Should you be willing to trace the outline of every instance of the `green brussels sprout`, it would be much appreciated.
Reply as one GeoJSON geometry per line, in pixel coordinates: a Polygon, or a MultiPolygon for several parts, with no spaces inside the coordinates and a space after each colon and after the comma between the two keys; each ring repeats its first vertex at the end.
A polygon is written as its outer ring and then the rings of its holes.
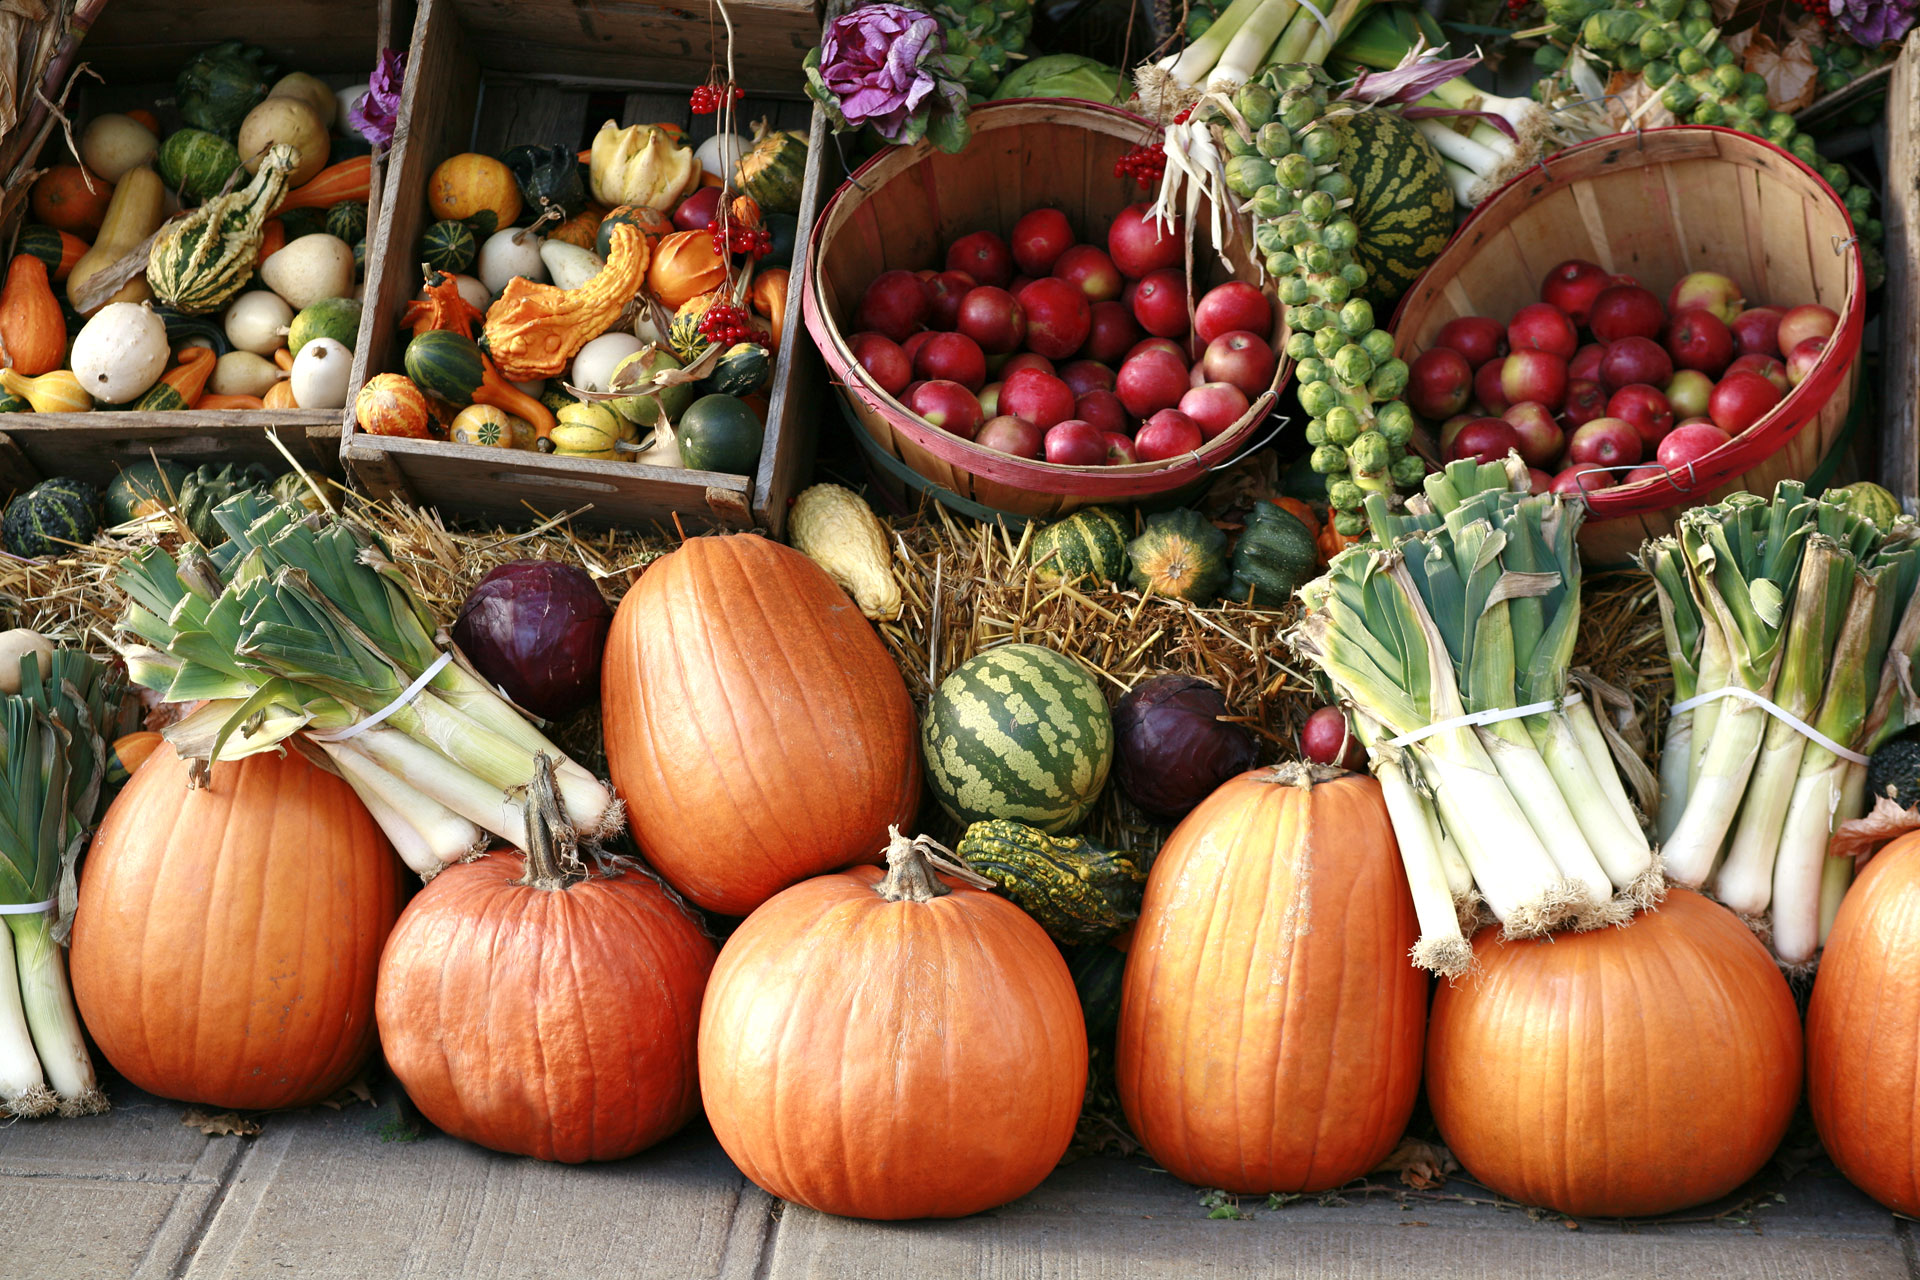
{"type": "MultiPolygon", "coordinates": [[[[1716,32],[1717,28],[1710,18],[1689,16],[1682,22],[1680,30],[1682,39],[1688,47],[1693,47],[1697,50],[1700,42],[1716,32]]],[[[1706,55],[1702,54],[1703,63],[1706,55]]]]}
{"type": "Polygon", "coordinates": [[[1240,155],[1231,157],[1224,164],[1225,181],[1230,192],[1242,199],[1248,199],[1264,189],[1275,187],[1275,169],[1273,163],[1257,155],[1240,155]]]}
{"type": "Polygon", "coordinates": [[[1371,304],[1364,299],[1352,299],[1341,310],[1337,321],[1342,332],[1350,337],[1357,337],[1365,334],[1375,328],[1375,318],[1371,304]]]}
{"type": "Polygon", "coordinates": [[[1379,432],[1370,430],[1361,433],[1348,448],[1350,470],[1363,475],[1377,475],[1387,471],[1392,461],[1391,449],[1387,441],[1379,432]]]}
{"type": "Polygon", "coordinates": [[[1683,46],[1676,51],[1673,61],[1676,68],[1681,74],[1691,76],[1706,69],[1707,63],[1705,55],[1690,43],[1683,46]]]}
{"type": "Polygon", "coordinates": [[[1838,189],[1845,187],[1848,183],[1848,175],[1846,169],[1836,162],[1824,161],[1817,167],[1821,176],[1829,185],[1838,189]]]}
{"type": "Polygon", "coordinates": [[[1345,451],[1336,445],[1329,444],[1315,447],[1309,459],[1309,465],[1315,473],[1323,475],[1338,475],[1346,472],[1349,464],[1345,451]]]}
{"type": "Polygon", "coordinates": [[[1748,96],[1767,94],[1769,88],[1765,78],[1757,73],[1749,71],[1742,74],[1740,93],[1748,96]]]}
{"type": "Polygon", "coordinates": [[[1292,248],[1303,243],[1318,243],[1318,237],[1303,217],[1295,210],[1291,210],[1275,220],[1274,225],[1277,233],[1287,247],[1292,248]]]}
{"type": "Polygon", "coordinates": [[[1410,410],[1397,414],[1388,414],[1385,410],[1398,406],[1405,411],[1405,403],[1395,400],[1381,406],[1382,411],[1376,416],[1375,427],[1394,448],[1403,449],[1412,439],[1414,423],[1410,410]]]}
{"type": "Polygon", "coordinates": [[[1640,74],[1649,59],[1635,46],[1627,46],[1616,55],[1616,64],[1620,70],[1630,75],[1640,74]]]}
{"type": "Polygon", "coordinates": [[[1656,89],[1662,88],[1672,80],[1677,70],[1672,62],[1662,59],[1657,59],[1648,62],[1641,75],[1649,87],[1656,89]]]}
{"type": "Polygon", "coordinates": [[[1567,55],[1565,51],[1551,44],[1542,44],[1533,50],[1532,61],[1536,67],[1547,72],[1559,71],[1564,65],[1567,55]]]}
{"type": "Polygon", "coordinates": [[[1360,538],[1366,531],[1365,517],[1357,510],[1349,509],[1341,509],[1334,512],[1333,521],[1336,532],[1347,538],[1360,538]]]}
{"type": "Polygon", "coordinates": [[[1275,160],[1276,182],[1290,192],[1299,192],[1309,189],[1314,179],[1314,164],[1298,151],[1275,160]]]}
{"type": "Polygon", "coordinates": [[[1277,119],[1280,124],[1296,135],[1321,114],[1322,108],[1310,92],[1303,90],[1291,90],[1284,95],[1279,104],[1277,119]]]}
{"type": "Polygon", "coordinates": [[[1343,277],[1338,274],[1329,274],[1311,277],[1313,282],[1323,303],[1331,307],[1340,307],[1347,303],[1351,296],[1351,288],[1343,277]]]}
{"type": "Polygon", "coordinates": [[[1358,236],[1357,226],[1350,218],[1340,217],[1327,222],[1321,233],[1321,243],[1336,253],[1349,253],[1357,246],[1358,236]]]}
{"type": "Polygon", "coordinates": [[[1383,363],[1393,358],[1395,343],[1392,333],[1381,329],[1373,329],[1360,338],[1360,345],[1375,359],[1376,363],[1383,363]]]}
{"type": "Polygon", "coordinates": [[[1421,484],[1427,472],[1426,462],[1416,454],[1407,454],[1394,462],[1390,468],[1390,476],[1396,486],[1402,489],[1413,489],[1421,484]]]}
{"type": "Polygon", "coordinates": [[[1314,273],[1326,273],[1335,269],[1334,254],[1326,246],[1319,244],[1312,244],[1298,255],[1307,270],[1314,273]]]}
{"type": "Polygon", "coordinates": [[[1284,278],[1298,271],[1300,265],[1296,256],[1289,251],[1279,250],[1267,254],[1265,261],[1266,269],[1269,275],[1278,278],[1284,278]]]}
{"type": "Polygon", "coordinates": [[[1281,303],[1287,306],[1301,306],[1311,301],[1313,294],[1306,280],[1297,274],[1282,278],[1278,283],[1278,296],[1281,303]]]}
{"type": "Polygon", "coordinates": [[[1317,165],[1331,164],[1337,159],[1339,151],[1339,137],[1332,129],[1318,128],[1308,131],[1300,140],[1301,153],[1317,165]]]}
{"type": "Polygon", "coordinates": [[[1733,65],[1736,57],[1733,51],[1723,43],[1716,43],[1707,50],[1707,57],[1710,64],[1716,68],[1733,65]]]}
{"type": "Polygon", "coordinates": [[[1328,499],[1330,506],[1341,512],[1356,512],[1364,506],[1364,494],[1358,485],[1349,480],[1329,481],[1328,488],[1328,499]]]}
{"type": "Polygon", "coordinates": [[[1678,116],[1692,109],[1699,101],[1698,94],[1688,82],[1676,79],[1668,82],[1661,91],[1662,103],[1668,110],[1678,116]]]}
{"type": "Polygon", "coordinates": [[[1673,23],[1680,19],[1685,9],[1685,0],[1651,0],[1647,7],[1663,22],[1673,23]]]}
{"type": "Polygon", "coordinates": [[[1257,190],[1250,199],[1249,210],[1256,219],[1274,220],[1291,211],[1294,206],[1291,196],[1277,184],[1271,184],[1257,190]]]}
{"type": "Polygon", "coordinates": [[[1790,113],[1776,111],[1769,114],[1765,125],[1766,133],[1769,139],[1783,145],[1793,137],[1797,130],[1797,123],[1790,113]]]}
{"type": "Polygon", "coordinates": [[[1304,433],[1305,438],[1308,444],[1316,448],[1329,443],[1326,424],[1324,420],[1316,418],[1309,421],[1304,433]]]}
{"type": "Polygon", "coordinates": [[[1742,94],[1745,74],[1739,65],[1731,62],[1716,64],[1713,74],[1714,83],[1720,93],[1728,95],[1742,94]]]}
{"type": "Polygon", "coordinates": [[[1342,403],[1339,392],[1328,380],[1300,384],[1298,395],[1303,410],[1312,417],[1324,419],[1342,403]]]}
{"type": "Polygon", "coordinates": [[[1307,193],[1300,201],[1300,208],[1304,217],[1317,226],[1325,225],[1333,218],[1335,211],[1335,203],[1332,197],[1324,192],[1315,190],[1307,193]]]}
{"type": "Polygon", "coordinates": [[[1336,170],[1318,177],[1315,183],[1315,190],[1326,194],[1336,201],[1351,199],[1355,192],[1355,187],[1350,177],[1336,170]]]}
{"type": "Polygon", "coordinates": [[[1342,446],[1351,446],[1361,434],[1361,424],[1357,416],[1351,409],[1341,406],[1329,413],[1325,420],[1327,437],[1330,443],[1342,446]]]}
{"type": "Polygon", "coordinates": [[[1698,125],[1719,125],[1725,122],[1725,112],[1721,103],[1712,99],[1703,99],[1695,104],[1690,115],[1691,122],[1698,125]]]}
{"type": "Polygon", "coordinates": [[[1312,357],[1316,354],[1313,334],[1305,331],[1295,330],[1289,334],[1286,344],[1286,352],[1289,358],[1297,362],[1312,357]]]}
{"type": "Polygon", "coordinates": [[[1358,290],[1365,287],[1368,279],[1366,269],[1357,262],[1349,262],[1340,267],[1340,274],[1347,282],[1352,289],[1358,290]]]}
{"type": "Polygon", "coordinates": [[[1313,334],[1315,352],[1323,358],[1331,360],[1344,344],[1344,338],[1335,326],[1330,323],[1325,327],[1313,334]]]}
{"type": "Polygon", "coordinates": [[[1798,159],[1810,166],[1817,167],[1821,160],[1816,146],[1811,137],[1805,134],[1796,134],[1786,148],[1798,159]]]}
{"type": "Polygon", "coordinates": [[[1761,129],[1772,114],[1767,96],[1763,93],[1755,95],[1749,95],[1740,99],[1739,106],[1742,112],[1754,122],[1756,129],[1761,129]]]}
{"type": "Polygon", "coordinates": [[[1410,370],[1405,361],[1390,358],[1378,364],[1368,383],[1368,391],[1377,400],[1395,400],[1404,393],[1409,380],[1410,370]]]}
{"type": "Polygon", "coordinates": [[[1375,372],[1375,362],[1365,349],[1357,344],[1349,343],[1337,349],[1331,363],[1337,378],[1348,385],[1355,387],[1365,385],[1375,372]]]}
{"type": "Polygon", "coordinates": [[[1649,60],[1663,57],[1672,49],[1674,33],[1670,28],[1655,25],[1648,27],[1641,35],[1637,46],[1640,53],[1649,60]]]}
{"type": "Polygon", "coordinates": [[[1263,126],[1256,135],[1256,148],[1263,157],[1277,161],[1293,152],[1293,141],[1291,132],[1282,124],[1275,122],[1263,126]]]}
{"type": "Polygon", "coordinates": [[[1560,26],[1571,28],[1579,26],[1588,16],[1606,8],[1609,0],[1544,0],[1543,10],[1548,20],[1560,26]]]}
{"type": "Polygon", "coordinates": [[[1242,85],[1232,98],[1235,108],[1252,129],[1258,130],[1272,121],[1277,105],[1276,95],[1270,90],[1255,80],[1242,85]]]}
{"type": "Polygon", "coordinates": [[[1843,202],[1858,227],[1871,206],[1872,192],[1864,186],[1856,185],[1846,189],[1843,194],[1843,202]]]}
{"type": "Polygon", "coordinates": [[[1316,355],[1310,355],[1296,362],[1294,373],[1296,385],[1300,387],[1316,383],[1325,383],[1332,374],[1325,361],[1316,355]]]}
{"type": "Polygon", "coordinates": [[[1243,138],[1235,129],[1229,128],[1224,131],[1223,147],[1226,153],[1230,157],[1259,155],[1256,141],[1251,138],[1243,138]]]}
{"type": "Polygon", "coordinates": [[[1687,0],[1683,12],[1687,19],[1710,20],[1713,16],[1711,0],[1687,0]]]}

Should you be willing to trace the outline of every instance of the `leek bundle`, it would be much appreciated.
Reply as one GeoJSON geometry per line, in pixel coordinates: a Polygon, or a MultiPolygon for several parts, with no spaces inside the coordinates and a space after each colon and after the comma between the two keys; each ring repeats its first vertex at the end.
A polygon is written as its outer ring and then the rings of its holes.
{"type": "Polygon", "coordinates": [[[0,765],[6,776],[0,796],[0,938],[0,1115],[89,1114],[106,1110],[67,981],[63,949],[56,940],[59,892],[100,812],[106,756],[105,738],[117,715],[124,687],[119,677],[81,651],[57,649],[44,672],[35,653],[22,656],[20,693],[0,698],[0,765]]]}
{"type": "Polygon", "coordinates": [[[566,820],[588,837],[613,834],[623,819],[609,788],[563,754],[485,680],[439,647],[436,622],[369,531],[340,517],[273,503],[250,491],[227,500],[213,515],[230,540],[208,553],[191,546],[175,557],[154,545],[127,557],[115,580],[130,600],[122,626],[147,643],[123,648],[132,679],[173,702],[208,701],[165,732],[185,757],[226,761],[274,748],[299,733],[353,787],[410,867],[424,876],[487,846],[490,833],[524,849],[527,835],[521,798],[542,753],[554,758],[556,783],[566,820]]]}

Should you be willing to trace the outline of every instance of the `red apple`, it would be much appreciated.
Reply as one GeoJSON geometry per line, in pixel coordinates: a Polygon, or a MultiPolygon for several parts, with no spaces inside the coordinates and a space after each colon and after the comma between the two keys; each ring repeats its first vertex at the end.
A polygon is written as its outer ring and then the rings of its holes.
{"type": "Polygon", "coordinates": [[[1131,313],[1133,299],[1138,288],[1139,282],[1138,278],[1124,277],[1125,282],[1118,300],[1131,313]]]}
{"type": "MultiPolygon", "coordinates": [[[[1728,432],[1712,424],[1684,423],[1675,427],[1662,441],[1656,452],[1657,462],[1671,471],[1680,471],[1726,444],[1733,438],[1728,432]]],[[[1682,478],[1683,483],[1690,483],[1692,476],[1682,478]]]]}
{"type": "Polygon", "coordinates": [[[956,326],[960,333],[973,340],[985,352],[1000,354],[1014,352],[1026,338],[1026,317],[1020,303],[1007,291],[991,286],[981,286],[970,290],[960,302],[956,326]]]}
{"type": "Polygon", "coordinates": [[[1793,385],[1784,364],[1773,356],[1757,352],[1737,357],[1728,367],[1726,373],[1753,372],[1767,378],[1784,395],[1793,385]]]}
{"type": "Polygon", "coordinates": [[[1603,344],[1629,337],[1659,338],[1666,317],[1659,299],[1651,292],[1639,286],[1611,285],[1600,293],[1594,302],[1588,325],[1595,338],[1603,344]]]}
{"type": "Polygon", "coordinates": [[[672,220],[675,227],[683,231],[709,229],[716,213],[722,193],[719,188],[702,188],[680,203],[673,213],[672,220]]]}
{"type": "Polygon", "coordinates": [[[1497,415],[1505,411],[1511,402],[1502,389],[1502,374],[1506,357],[1500,357],[1479,367],[1474,376],[1473,385],[1473,400],[1489,414],[1497,415]]]}
{"type": "Polygon", "coordinates": [[[1573,464],[1554,476],[1550,486],[1551,492],[1572,495],[1613,487],[1617,484],[1611,473],[1585,465],[1573,464]]]}
{"type": "Polygon", "coordinates": [[[1123,431],[1105,431],[1108,448],[1106,459],[1106,465],[1125,465],[1139,462],[1133,439],[1123,431]]]}
{"type": "Polygon", "coordinates": [[[926,283],[913,273],[902,270],[891,270],[878,275],[864,292],[858,311],[857,329],[880,333],[896,342],[903,342],[923,325],[930,311],[930,298],[926,283]]]}
{"type": "Polygon", "coordinates": [[[1546,471],[1538,468],[1530,467],[1528,472],[1530,485],[1529,492],[1535,495],[1543,495],[1552,492],[1553,476],[1546,471]]]}
{"type": "Polygon", "coordinates": [[[1576,428],[1606,415],[1607,395],[1598,383],[1583,379],[1570,381],[1562,413],[1569,427],[1576,428]]]}
{"type": "Polygon", "coordinates": [[[1581,347],[1569,363],[1568,370],[1570,380],[1582,379],[1596,383],[1600,381],[1600,367],[1606,347],[1599,343],[1590,343],[1581,347]]]}
{"type": "Polygon", "coordinates": [[[1560,356],[1542,350],[1517,347],[1503,360],[1501,367],[1501,386],[1507,405],[1534,400],[1557,412],[1564,403],[1568,382],[1566,363],[1560,356]]]}
{"type": "Polygon", "coordinates": [[[1017,372],[1005,380],[1000,399],[1001,412],[1024,418],[1044,431],[1073,417],[1075,397],[1065,383],[1055,376],[1032,369],[1017,372]]]}
{"type": "Polygon", "coordinates": [[[1563,363],[1573,357],[1579,345],[1574,325],[1565,313],[1548,304],[1536,303],[1522,307],[1509,322],[1507,334],[1511,353],[1529,350],[1541,351],[1558,356],[1563,363]]]}
{"type": "Polygon", "coordinates": [[[1343,711],[1339,707],[1323,706],[1312,712],[1304,723],[1300,733],[1300,754],[1318,764],[1341,767],[1354,772],[1366,767],[1366,755],[1358,737],[1351,730],[1343,711]]]}
{"type": "Polygon", "coordinates": [[[1036,369],[1046,374],[1058,376],[1053,362],[1045,357],[1033,352],[1022,352],[1010,357],[1002,366],[999,372],[1002,380],[1023,369],[1036,369]]]}
{"type": "Polygon", "coordinates": [[[984,418],[990,419],[999,415],[999,398],[1004,382],[997,381],[986,384],[977,394],[984,418]]]}
{"type": "Polygon", "coordinates": [[[1429,420],[1443,420],[1463,411],[1472,393],[1474,381],[1473,366],[1466,356],[1451,347],[1437,346],[1419,355],[1411,364],[1405,397],[1410,408],[1429,420]]]}
{"type": "Polygon", "coordinates": [[[1609,393],[1636,382],[1663,387],[1673,376],[1673,361],[1666,349],[1650,339],[1642,337],[1628,337],[1609,344],[1601,364],[1601,384],[1609,393]]]}
{"type": "Polygon", "coordinates": [[[1632,424],[1639,433],[1643,446],[1643,456],[1650,453],[1673,427],[1676,415],[1665,395],[1657,388],[1644,384],[1629,384],[1613,394],[1608,401],[1606,412],[1608,418],[1624,420],[1632,424]]]}
{"type": "Polygon", "coordinates": [[[1786,368],[1789,381],[1792,386],[1798,386],[1809,374],[1825,353],[1828,341],[1826,337],[1815,336],[1804,339],[1795,345],[1788,354],[1786,368]]]}
{"type": "Polygon", "coordinates": [[[1072,416],[1089,422],[1107,432],[1125,432],[1128,427],[1128,417],[1124,406],[1116,394],[1108,390],[1093,390],[1079,395],[1076,399],[1072,416]]]}
{"type": "Polygon", "coordinates": [[[1824,306],[1809,304],[1790,308],[1782,314],[1776,335],[1779,351],[1789,354],[1801,343],[1811,337],[1827,338],[1838,328],[1839,318],[1835,312],[1824,306]]]}
{"type": "Polygon", "coordinates": [[[1732,435],[1738,435],[1770,412],[1783,398],[1782,393],[1766,378],[1757,373],[1741,372],[1728,375],[1717,384],[1710,398],[1709,414],[1715,424],[1732,435]]]}
{"type": "Polygon", "coordinates": [[[1073,356],[1088,339],[1091,329],[1091,308],[1084,293],[1062,280],[1048,277],[1032,281],[1017,296],[1027,318],[1027,344],[1031,350],[1055,360],[1064,360],[1073,356]]]}
{"type": "Polygon", "coordinates": [[[1628,273],[1614,273],[1607,278],[1610,285],[1629,285],[1638,287],[1642,285],[1642,281],[1637,277],[1628,273]]]}
{"type": "Polygon", "coordinates": [[[1250,408],[1249,398],[1239,387],[1223,382],[1208,382],[1192,388],[1182,395],[1178,409],[1198,424],[1205,440],[1212,440],[1244,417],[1250,408]]]}
{"type": "Polygon", "coordinates": [[[1734,356],[1734,340],[1731,330],[1719,317],[1702,308],[1693,308],[1675,314],[1666,339],[1666,346],[1676,368],[1698,370],[1716,378],[1727,368],[1734,356]]]}
{"type": "Polygon", "coordinates": [[[1109,299],[1091,303],[1089,335],[1079,354],[1086,359],[1108,364],[1117,364],[1143,336],[1129,306],[1109,299]]]}
{"type": "Polygon", "coordinates": [[[1565,435],[1549,409],[1536,402],[1527,401],[1512,405],[1500,416],[1513,427],[1518,439],[1518,451],[1531,468],[1550,466],[1560,455],[1565,443],[1565,435]]]}
{"type": "Polygon", "coordinates": [[[1688,426],[1713,425],[1711,419],[1705,416],[1681,418],[1676,424],[1676,429],[1688,426]]]}
{"type": "Polygon", "coordinates": [[[1175,407],[1189,388],[1188,367],[1184,361],[1163,352],[1149,351],[1130,358],[1119,369],[1116,381],[1116,394],[1130,415],[1143,420],[1160,410],[1175,407]]]}
{"type": "Polygon", "coordinates": [[[1149,217],[1149,204],[1142,203],[1129,206],[1116,216],[1108,230],[1108,251],[1114,263],[1125,276],[1137,280],[1157,269],[1177,266],[1183,263],[1185,254],[1183,231],[1177,218],[1171,226],[1149,217]]]}
{"type": "Polygon", "coordinates": [[[1156,413],[1141,426],[1134,438],[1136,455],[1141,462],[1162,461],[1185,456],[1198,450],[1206,438],[1199,424],[1178,409],[1165,409],[1156,413]]]}
{"type": "Polygon", "coordinates": [[[1145,338],[1130,348],[1125,354],[1124,360],[1129,360],[1147,351],[1160,351],[1172,356],[1184,365],[1189,361],[1190,353],[1180,344],[1169,338],[1145,338]]]}
{"type": "Polygon", "coordinates": [[[1011,238],[1011,248],[1014,259],[1021,272],[1035,278],[1046,277],[1060,256],[1075,243],[1073,231],[1065,212],[1055,208],[1042,208],[1028,212],[1015,223],[1011,238]]]}
{"type": "Polygon", "coordinates": [[[1053,264],[1051,274],[1081,289],[1092,304],[1120,298],[1125,283],[1124,278],[1107,252],[1089,243],[1070,246],[1053,264]]]}
{"type": "Polygon", "coordinates": [[[1447,348],[1460,353],[1474,370],[1508,353],[1506,327],[1491,318],[1479,316],[1457,317],[1443,325],[1435,339],[1435,346],[1447,348]]]}
{"type": "Polygon", "coordinates": [[[909,336],[902,345],[903,351],[908,358],[910,362],[917,358],[917,354],[922,347],[935,336],[935,331],[929,330],[922,330],[909,336]]]}
{"type": "Polygon", "coordinates": [[[1785,312],[1780,308],[1767,306],[1745,309],[1729,323],[1739,355],[1758,354],[1779,357],[1782,353],[1778,340],[1778,329],[1785,312]]]}
{"type": "Polygon", "coordinates": [[[1078,397],[1094,390],[1111,391],[1115,384],[1115,372],[1105,364],[1087,360],[1077,360],[1060,368],[1058,375],[1078,397]]]}
{"type": "Polygon", "coordinates": [[[1560,263],[1548,273],[1541,286],[1540,296],[1542,301],[1559,309],[1578,326],[1586,326],[1595,299],[1611,282],[1607,271],[1598,265],[1584,260],[1573,259],[1560,263]]]}
{"type": "Polygon", "coordinates": [[[934,426],[966,439],[973,439],[981,423],[981,406],[974,393],[957,382],[942,380],[931,380],[924,383],[913,393],[909,407],[934,426]]]}
{"type": "Polygon", "coordinates": [[[1034,277],[1027,276],[1023,273],[1016,273],[1004,287],[1017,298],[1021,290],[1034,281],[1034,277]]]}
{"type": "Polygon", "coordinates": [[[1272,307],[1266,295],[1259,288],[1244,282],[1232,281],[1215,287],[1203,295],[1196,307],[1193,329],[1200,342],[1208,343],[1225,333],[1238,330],[1266,334],[1272,331],[1272,307]]]}
{"type": "Polygon", "coordinates": [[[911,407],[913,397],[925,384],[925,380],[915,380],[908,383],[905,389],[897,398],[903,403],[911,407]]]}
{"type": "Polygon", "coordinates": [[[1648,464],[1635,468],[1624,475],[1617,483],[1622,486],[1634,484],[1649,480],[1665,478],[1668,474],[1665,467],[1655,464],[1648,464]]]}
{"type": "Polygon", "coordinates": [[[885,335],[873,331],[854,334],[847,343],[856,361],[887,394],[898,397],[912,379],[912,363],[900,346],[885,335]]]}
{"type": "Polygon", "coordinates": [[[1162,268],[1149,273],[1142,280],[1133,300],[1133,312],[1141,327],[1153,335],[1171,338],[1188,332],[1187,293],[1184,272],[1174,268],[1162,268]]]}
{"type": "Polygon", "coordinates": [[[993,232],[981,230],[962,237],[949,246],[945,264],[948,270],[965,272],[979,284],[1004,288],[1008,286],[1014,274],[1013,256],[1006,242],[993,232]]]}
{"type": "Polygon", "coordinates": [[[1625,466],[1638,463],[1644,455],[1646,445],[1640,431],[1633,423],[1617,417],[1601,417],[1578,428],[1570,438],[1568,456],[1573,464],[1604,467],[1625,466]]]}
{"type": "Polygon", "coordinates": [[[1446,420],[1440,427],[1438,433],[1438,445],[1440,456],[1449,459],[1453,457],[1452,446],[1460,431],[1472,423],[1479,420],[1480,416],[1472,413],[1462,413],[1446,420]]]}
{"type": "Polygon", "coordinates": [[[1026,420],[1010,415],[1002,415],[994,418],[981,425],[974,442],[984,448],[1022,458],[1034,459],[1040,456],[1043,445],[1043,434],[1039,428],[1026,420]]]}
{"type": "Polygon", "coordinates": [[[1683,369],[1675,372],[1665,386],[1664,392],[1677,418],[1705,417],[1714,381],[1699,370],[1683,369]]]}
{"type": "Polygon", "coordinates": [[[1075,466],[1092,466],[1105,465],[1108,459],[1108,446],[1106,434],[1091,424],[1079,420],[1067,419],[1047,428],[1044,438],[1044,457],[1048,463],[1075,466]]]}
{"type": "Polygon", "coordinates": [[[942,332],[935,334],[919,347],[914,358],[914,371],[916,376],[932,381],[940,380],[956,382],[968,388],[970,393],[978,391],[986,382],[985,358],[978,344],[965,334],[942,332]]]}
{"type": "Polygon", "coordinates": [[[1232,331],[1216,338],[1208,344],[1201,362],[1207,382],[1228,382],[1237,387],[1252,400],[1271,388],[1276,368],[1276,359],[1271,348],[1263,337],[1249,331],[1232,331]]]}
{"type": "Polygon", "coordinates": [[[1724,324],[1731,322],[1746,306],[1741,287],[1729,277],[1714,272],[1694,272],[1683,277],[1675,283],[1668,296],[1667,307],[1669,314],[1677,316],[1680,312],[1697,308],[1708,310],[1724,324]]]}
{"type": "Polygon", "coordinates": [[[925,279],[930,305],[927,323],[931,328],[950,331],[956,328],[960,309],[965,297],[978,286],[971,275],[962,271],[939,272],[925,279]]]}
{"type": "Polygon", "coordinates": [[[1459,430],[1453,439],[1449,456],[1451,460],[1470,458],[1482,463],[1503,460],[1508,453],[1519,449],[1520,439],[1513,426],[1501,418],[1483,417],[1471,421],[1459,430]]]}

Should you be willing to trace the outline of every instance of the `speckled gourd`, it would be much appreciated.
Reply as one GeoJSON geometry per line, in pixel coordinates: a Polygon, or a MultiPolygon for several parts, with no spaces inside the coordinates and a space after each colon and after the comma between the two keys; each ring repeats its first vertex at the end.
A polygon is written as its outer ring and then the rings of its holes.
{"type": "Polygon", "coordinates": [[[251,182],[242,190],[211,199],[184,218],[160,231],[149,253],[147,279],[157,298],[189,314],[202,314],[219,309],[238,293],[253,273],[263,239],[265,222],[279,207],[299,156],[292,147],[276,143],[271,148],[251,182]]]}

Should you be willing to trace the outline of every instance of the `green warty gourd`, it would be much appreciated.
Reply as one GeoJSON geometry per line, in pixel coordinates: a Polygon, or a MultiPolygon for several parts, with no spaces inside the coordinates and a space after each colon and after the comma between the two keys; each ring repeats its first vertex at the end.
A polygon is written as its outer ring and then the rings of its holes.
{"type": "Polygon", "coordinates": [[[210,199],[193,212],[161,229],[149,250],[147,279],[156,297],[186,314],[203,314],[219,309],[240,291],[252,274],[263,240],[265,223],[279,207],[287,189],[287,179],[299,160],[293,147],[276,142],[269,149],[252,181],[243,189],[210,199]]]}

